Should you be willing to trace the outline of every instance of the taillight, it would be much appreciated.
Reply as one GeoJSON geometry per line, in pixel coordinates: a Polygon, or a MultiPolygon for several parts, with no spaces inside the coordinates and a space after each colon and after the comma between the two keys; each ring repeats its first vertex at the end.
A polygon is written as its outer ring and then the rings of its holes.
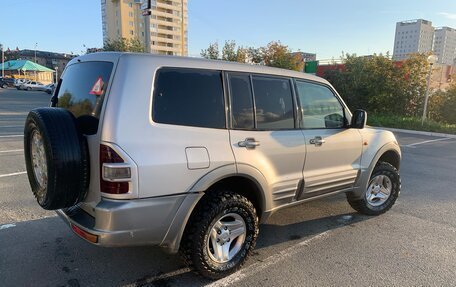
{"type": "Polygon", "coordinates": [[[125,164],[125,163],[121,156],[116,153],[112,148],[106,145],[100,144],[100,186],[101,192],[111,194],[123,194],[128,193],[129,189],[129,182],[131,179],[131,171],[129,165],[125,164]]]}

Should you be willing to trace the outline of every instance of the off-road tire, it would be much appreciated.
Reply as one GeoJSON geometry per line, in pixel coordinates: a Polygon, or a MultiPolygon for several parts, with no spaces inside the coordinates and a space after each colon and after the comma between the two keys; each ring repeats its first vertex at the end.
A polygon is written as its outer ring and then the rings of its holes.
{"type": "Polygon", "coordinates": [[[386,162],[379,162],[375,167],[369,180],[379,175],[383,175],[388,177],[391,181],[392,185],[392,189],[389,197],[382,205],[378,206],[372,206],[367,200],[365,194],[368,191],[366,190],[361,199],[355,199],[351,193],[347,193],[347,200],[351,207],[360,213],[365,215],[369,215],[373,216],[382,214],[389,210],[395,203],[400,194],[401,186],[401,181],[399,173],[397,169],[392,165],[386,162]]]}
{"type": "Polygon", "coordinates": [[[86,194],[89,182],[89,153],[86,138],[79,132],[75,118],[69,111],[59,108],[39,108],[30,111],[26,120],[24,131],[24,151],[27,173],[32,191],[41,207],[48,210],[54,210],[73,206],[84,198],[86,194]],[[38,131],[42,138],[46,157],[47,173],[47,185],[44,189],[36,179],[33,167],[31,149],[31,139],[34,131],[38,131]]]}
{"type": "Polygon", "coordinates": [[[221,190],[211,192],[205,195],[198,204],[191,216],[187,225],[181,242],[180,253],[187,265],[205,277],[212,279],[217,279],[222,278],[240,269],[254,249],[259,231],[258,224],[258,218],[253,204],[246,198],[232,191],[227,191],[221,190]],[[214,261],[209,257],[206,246],[206,242],[211,224],[215,218],[227,213],[235,213],[240,215],[244,219],[246,226],[246,235],[245,240],[241,249],[231,260],[225,263],[218,263],[214,261]]]}

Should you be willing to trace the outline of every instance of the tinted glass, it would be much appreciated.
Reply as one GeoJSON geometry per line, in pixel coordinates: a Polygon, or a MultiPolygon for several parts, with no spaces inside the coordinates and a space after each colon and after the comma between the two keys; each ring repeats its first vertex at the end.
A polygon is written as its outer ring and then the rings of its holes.
{"type": "Polygon", "coordinates": [[[86,115],[98,118],[100,112],[103,99],[110,77],[113,66],[113,64],[109,62],[86,62],[84,63],[78,63],[67,67],[63,76],[59,90],[57,106],[63,108],[67,109],[74,114],[75,117],[85,116],[86,115]]]}
{"type": "Polygon", "coordinates": [[[344,115],[342,106],[336,97],[330,89],[324,86],[307,82],[297,81],[297,91],[303,114],[303,118],[301,124],[302,128],[314,129],[329,128],[340,128],[344,127],[344,115]]]}
{"type": "Polygon", "coordinates": [[[214,128],[225,128],[225,117],[222,78],[220,71],[168,68],[164,68],[157,71],[153,105],[153,118],[155,122],[159,123],[190,126],[214,128]]]}
{"type": "Polygon", "coordinates": [[[233,128],[238,129],[254,129],[254,124],[253,103],[251,86],[250,81],[250,77],[247,75],[229,75],[229,81],[231,100],[231,104],[232,124],[233,128]]]}
{"type": "Polygon", "coordinates": [[[256,111],[257,128],[269,130],[278,129],[290,129],[294,128],[293,102],[290,81],[287,79],[253,76],[253,83],[256,111]]]}

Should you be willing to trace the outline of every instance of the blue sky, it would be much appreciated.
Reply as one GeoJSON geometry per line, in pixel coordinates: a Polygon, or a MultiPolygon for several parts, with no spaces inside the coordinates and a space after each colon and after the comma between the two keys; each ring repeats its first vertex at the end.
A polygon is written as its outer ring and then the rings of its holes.
{"type": "MultiPolygon", "coordinates": [[[[339,58],[342,51],[361,55],[391,51],[393,47],[395,25],[397,21],[422,18],[432,21],[435,27],[444,26],[456,27],[456,0],[388,0],[378,1],[356,0],[321,0],[317,1],[289,0],[274,1],[270,0],[189,0],[189,55],[198,56],[201,49],[206,48],[209,43],[217,41],[222,45],[225,40],[234,40],[241,46],[258,46],[265,45],[272,40],[278,40],[287,45],[293,50],[298,50],[317,53],[319,59],[339,58]]],[[[82,45],[89,47],[102,47],[100,0],[80,0],[76,1],[66,0],[0,0],[2,15],[0,19],[0,41],[5,47],[25,49],[34,49],[36,42],[39,50],[45,50],[79,54],[86,49],[82,45]]]]}

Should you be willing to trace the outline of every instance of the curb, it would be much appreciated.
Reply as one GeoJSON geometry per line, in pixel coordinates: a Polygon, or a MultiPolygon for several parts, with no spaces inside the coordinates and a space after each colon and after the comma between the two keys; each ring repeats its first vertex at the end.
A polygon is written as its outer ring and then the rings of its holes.
{"type": "Polygon", "coordinates": [[[451,138],[452,138],[456,139],[456,135],[450,134],[441,133],[433,132],[420,131],[410,130],[400,129],[392,128],[380,127],[376,127],[374,128],[386,130],[393,132],[397,132],[411,134],[421,135],[438,137],[451,138]]]}

